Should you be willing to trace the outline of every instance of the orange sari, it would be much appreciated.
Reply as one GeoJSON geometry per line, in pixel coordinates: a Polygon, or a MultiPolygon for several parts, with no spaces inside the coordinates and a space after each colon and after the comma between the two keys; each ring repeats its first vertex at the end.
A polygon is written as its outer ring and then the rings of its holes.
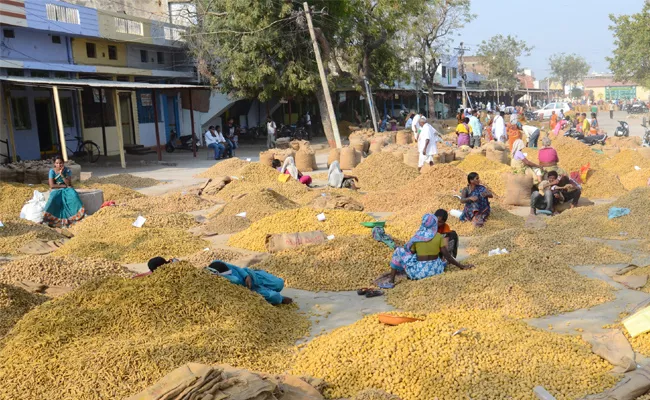
{"type": "Polygon", "coordinates": [[[515,141],[522,138],[522,133],[517,127],[517,125],[513,124],[507,124],[508,145],[509,145],[510,150],[512,151],[512,147],[515,141]]]}
{"type": "Polygon", "coordinates": [[[550,122],[550,128],[552,131],[555,127],[557,123],[557,114],[553,114],[551,117],[550,122]]]}

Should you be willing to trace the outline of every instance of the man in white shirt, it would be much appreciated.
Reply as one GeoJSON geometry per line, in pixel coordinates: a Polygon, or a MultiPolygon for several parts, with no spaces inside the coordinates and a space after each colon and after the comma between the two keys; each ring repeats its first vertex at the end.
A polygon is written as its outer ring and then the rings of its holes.
{"type": "Polygon", "coordinates": [[[208,131],[206,131],[204,135],[205,139],[206,146],[214,150],[214,159],[218,161],[221,157],[225,149],[219,142],[214,126],[210,126],[208,131]]]}
{"type": "Polygon", "coordinates": [[[500,142],[505,143],[507,140],[506,127],[504,117],[506,112],[502,111],[495,118],[493,124],[493,139],[500,142]]]}
{"type": "Polygon", "coordinates": [[[418,166],[420,169],[426,164],[433,165],[433,156],[437,154],[437,142],[441,141],[438,133],[427,121],[426,117],[422,116],[419,119],[420,132],[418,138],[418,143],[419,159],[418,166]]]}
{"type": "Polygon", "coordinates": [[[419,121],[422,116],[418,112],[413,118],[411,129],[412,129],[414,135],[414,139],[416,142],[418,138],[418,134],[420,130],[420,126],[419,121]]]}
{"type": "Polygon", "coordinates": [[[486,107],[486,108],[488,112],[492,111],[492,104],[489,100],[486,107]]]}
{"type": "Polygon", "coordinates": [[[220,126],[216,126],[216,133],[217,141],[223,148],[222,152],[222,156],[225,156],[224,152],[227,152],[229,158],[232,157],[232,152],[233,150],[226,140],[221,131],[221,127],[220,126]]]}
{"type": "Polygon", "coordinates": [[[267,145],[268,149],[275,148],[276,132],[277,128],[276,124],[269,115],[267,118],[267,145]]]}
{"type": "Polygon", "coordinates": [[[534,126],[526,125],[525,124],[522,128],[526,136],[528,147],[537,148],[538,146],[538,141],[540,134],[540,129],[534,126]]]}

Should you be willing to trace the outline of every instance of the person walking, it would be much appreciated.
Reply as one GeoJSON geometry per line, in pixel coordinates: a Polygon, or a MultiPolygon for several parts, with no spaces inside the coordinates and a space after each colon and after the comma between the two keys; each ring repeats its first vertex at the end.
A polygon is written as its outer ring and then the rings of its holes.
{"type": "Polygon", "coordinates": [[[613,101],[608,105],[609,112],[610,118],[611,119],[613,119],[615,109],[615,105],[613,101]]]}
{"type": "Polygon", "coordinates": [[[428,123],[426,117],[423,116],[419,118],[418,123],[420,126],[420,132],[417,140],[419,155],[418,167],[420,169],[426,164],[433,167],[433,156],[437,154],[437,142],[441,142],[438,132],[428,123]]]}
{"type": "Polygon", "coordinates": [[[272,120],[271,116],[267,116],[267,145],[268,149],[270,149],[276,147],[275,143],[276,139],[276,132],[277,128],[276,123],[272,120]]]}
{"type": "Polygon", "coordinates": [[[469,120],[469,125],[471,128],[472,134],[470,138],[470,147],[477,148],[481,146],[481,138],[483,130],[482,124],[479,119],[479,113],[476,109],[475,111],[473,111],[469,120]]]}

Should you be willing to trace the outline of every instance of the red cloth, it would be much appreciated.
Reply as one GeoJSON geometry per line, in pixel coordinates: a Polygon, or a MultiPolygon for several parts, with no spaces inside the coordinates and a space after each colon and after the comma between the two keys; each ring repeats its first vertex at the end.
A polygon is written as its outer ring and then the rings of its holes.
{"type": "Polygon", "coordinates": [[[443,234],[451,232],[451,228],[450,227],[446,222],[438,227],[438,233],[443,234]]]}

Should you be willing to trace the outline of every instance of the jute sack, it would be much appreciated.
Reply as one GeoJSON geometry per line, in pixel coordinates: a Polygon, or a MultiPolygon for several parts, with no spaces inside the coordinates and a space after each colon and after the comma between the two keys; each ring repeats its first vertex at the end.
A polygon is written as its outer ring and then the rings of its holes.
{"type": "Polygon", "coordinates": [[[459,149],[454,152],[454,156],[455,160],[463,160],[466,156],[470,154],[470,152],[468,151],[464,151],[459,149]]]}
{"type": "Polygon", "coordinates": [[[309,232],[290,233],[267,235],[266,240],[266,246],[269,252],[273,253],[287,249],[295,248],[303,245],[318,244],[323,243],[327,241],[327,235],[321,231],[315,231],[309,232]]]}
{"type": "Polygon", "coordinates": [[[450,150],[444,152],[445,160],[446,163],[450,163],[454,161],[455,160],[455,156],[454,151],[450,150]]]}
{"type": "Polygon", "coordinates": [[[485,148],[475,148],[471,150],[470,149],[470,154],[476,155],[480,155],[484,156],[486,155],[486,151],[485,148]]]}
{"type": "Polygon", "coordinates": [[[504,201],[504,205],[523,206],[530,205],[530,202],[533,184],[533,177],[521,174],[504,174],[504,178],[506,186],[506,193],[504,201]]]}
{"type": "Polygon", "coordinates": [[[358,164],[357,159],[357,153],[353,147],[345,147],[341,149],[340,156],[340,165],[341,169],[347,170],[351,170],[358,164]]]}
{"type": "Polygon", "coordinates": [[[506,150],[506,147],[504,143],[494,141],[490,141],[485,147],[487,151],[493,150],[502,151],[506,150]]]}
{"type": "Polygon", "coordinates": [[[387,136],[387,143],[390,144],[394,144],[396,143],[396,139],[398,132],[396,131],[390,131],[387,136]]]}
{"type": "MultiPolygon", "coordinates": [[[[80,165],[73,162],[69,162],[68,165],[67,165],[71,172],[72,177],[71,175],[72,182],[77,182],[81,180],[81,167],[80,165]]],[[[49,167],[47,171],[49,177],[49,167]]],[[[46,176],[45,181],[49,180],[46,176]]]]}
{"type": "Polygon", "coordinates": [[[414,147],[404,154],[403,159],[404,163],[409,166],[416,168],[418,168],[419,160],[419,152],[414,147]]]}
{"type": "Polygon", "coordinates": [[[17,174],[16,170],[11,168],[0,165],[0,182],[16,182],[17,174]]]}
{"type": "Polygon", "coordinates": [[[260,163],[269,167],[271,167],[275,156],[275,152],[272,150],[268,150],[260,153],[259,155],[260,163]]]}
{"type": "Polygon", "coordinates": [[[279,161],[283,163],[284,162],[286,158],[290,156],[295,158],[295,153],[296,152],[291,149],[284,149],[282,150],[275,150],[274,154],[275,152],[274,158],[279,160],[279,161]]]}
{"type": "Polygon", "coordinates": [[[638,154],[645,158],[650,159],[650,147],[642,147],[637,149],[638,154]]]}
{"type": "Polygon", "coordinates": [[[410,142],[410,138],[411,132],[409,131],[398,131],[396,135],[396,143],[399,145],[408,145],[410,142]]]}
{"type": "Polygon", "coordinates": [[[309,172],[315,170],[314,166],[316,162],[314,153],[301,149],[296,153],[295,160],[296,166],[300,172],[309,172]]]}
{"type": "Polygon", "coordinates": [[[620,148],[616,147],[609,146],[605,146],[601,148],[603,152],[607,157],[613,157],[617,154],[620,153],[620,148]]]}
{"type": "Polygon", "coordinates": [[[385,143],[385,139],[386,138],[383,137],[379,138],[373,138],[370,144],[369,151],[370,154],[376,153],[381,151],[385,143]]]}
{"type": "Polygon", "coordinates": [[[486,158],[487,158],[498,163],[509,164],[509,160],[507,151],[501,150],[492,150],[488,148],[486,152],[486,158]]]}
{"type": "Polygon", "coordinates": [[[366,140],[360,137],[352,137],[354,138],[350,138],[350,147],[351,147],[355,150],[362,153],[365,151],[366,141],[366,140]]]}
{"type": "Polygon", "coordinates": [[[336,148],[332,148],[329,153],[327,163],[328,168],[335,161],[339,161],[340,164],[340,149],[336,148]]]}
{"type": "Polygon", "coordinates": [[[290,142],[290,148],[296,151],[300,150],[301,146],[301,141],[295,140],[290,142]]]}
{"type": "Polygon", "coordinates": [[[442,154],[435,154],[433,157],[433,159],[434,165],[444,163],[443,158],[441,155],[442,154]]]}

